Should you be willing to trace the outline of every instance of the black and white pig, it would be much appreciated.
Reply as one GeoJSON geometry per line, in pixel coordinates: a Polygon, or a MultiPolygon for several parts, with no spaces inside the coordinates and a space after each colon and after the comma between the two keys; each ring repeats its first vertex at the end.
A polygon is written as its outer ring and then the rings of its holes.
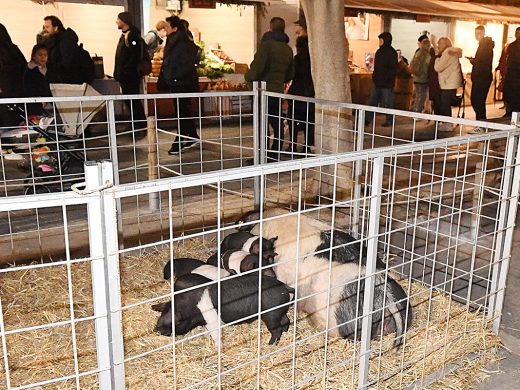
{"type": "MultiPolygon", "coordinates": [[[[221,241],[220,249],[221,257],[227,250],[241,250],[253,254],[260,255],[260,246],[262,250],[262,257],[266,260],[270,257],[274,257],[275,255],[273,250],[274,244],[277,238],[275,237],[268,239],[263,239],[248,232],[240,231],[228,235],[221,241]]],[[[208,259],[208,263],[216,265],[218,263],[217,258],[217,251],[208,259]]]]}
{"type": "MultiPolygon", "coordinates": [[[[357,289],[357,283],[349,284],[366,275],[366,248],[352,243],[354,239],[344,232],[334,231],[333,245],[338,247],[332,250],[332,262],[329,262],[330,249],[330,225],[303,214],[300,216],[298,237],[298,214],[290,214],[284,209],[269,209],[264,211],[264,217],[283,216],[279,219],[263,220],[261,233],[259,223],[245,226],[255,235],[261,234],[266,238],[278,236],[274,249],[278,255],[275,259],[274,271],[279,280],[291,287],[298,286],[298,310],[308,314],[311,322],[322,331],[328,323],[332,335],[347,337],[352,333],[348,324],[351,320],[351,328],[355,327],[356,300],[351,299],[353,285],[357,289]],[[296,259],[299,254],[298,275],[296,281],[296,259]],[[327,294],[330,290],[330,306],[327,312],[327,294]],[[324,247],[326,252],[315,254],[324,247]],[[329,266],[331,270],[329,285],[329,266]]],[[[396,347],[400,343],[405,324],[410,324],[412,317],[411,307],[406,304],[407,297],[401,286],[389,276],[386,288],[386,303],[374,298],[374,311],[388,306],[388,311],[392,314],[389,320],[394,322],[392,326],[387,322],[383,328],[396,330],[396,347]],[[401,309],[408,306],[408,311],[401,309]]],[[[258,220],[260,216],[258,212],[251,212],[241,218],[239,223],[254,221],[258,220]]],[[[374,297],[385,295],[385,285],[376,283],[374,297]]],[[[376,268],[380,271],[385,269],[385,264],[377,258],[376,268]]],[[[362,312],[357,311],[360,317],[362,312]]]]}
{"type": "MultiPolygon", "coordinates": [[[[168,302],[155,305],[151,308],[162,313],[157,323],[155,330],[164,336],[171,336],[173,318],[175,322],[175,335],[182,335],[187,333],[198,326],[206,326],[217,346],[221,343],[218,328],[220,324],[235,322],[258,313],[258,277],[245,275],[231,279],[222,280],[220,284],[221,300],[220,314],[218,310],[218,287],[217,283],[207,286],[198,288],[176,295],[174,313],[172,313],[172,303],[168,302]]],[[[269,344],[277,343],[283,333],[289,329],[290,319],[286,316],[290,303],[294,297],[294,290],[274,278],[262,276],[261,311],[268,311],[260,316],[272,335],[269,344]]],[[[211,281],[209,279],[197,274],[187,274],[177,279],[174,286],[176,292],[211,281]]],[[[253,317],[240,322],[245,323],[254,322],[258,317],[253,317]]]]}
{"type": "MultiPolygon", "coordinates": [[[[206,277],[212,280],[216,280],[218,277],[218,268],[213,265],[209,265],[202,261],[196,259],[188,258],[179,258],[174,260],[173,267],[174,275],[174,279],[190,273],[198,274],[206,277]]],[[[163,271],[163,275],[164,279],[169,280],[171,277],[171,261],[168,261],[165,265],[163,271]]],[[[220,272],[220,277],[222,278],[230,275],[231,274],[222,268],[220,272]]]]}
{"type": "MultiPolygon", "coordinates": [[[[221,255],[220,267],[232,274],[238,274],[260,268],[260,258],[258,254],[252,254],[248,252],[240,250],[228,250],[221,255]]],[[[263,258],[262,266],[274,264],[274,256],[276,255],[273,251],[271,254],[263,258]]],[[[273,268],[264,268],[261,274],[272,277],[277,277],[272,269],[273,268]]],[[[210,258],[207,263],[216,266],[218,265],[216,258],[210,258]]]]}
{"type": "MultiPolygon", "coordinates": [[[[331,233],[330,225],[301,213],[299,231],[299,256],[302,257],[308,254],[313,254],[317,257],[341,263],[356,263],[366,266],[367,247],[346,232],[336,229],[331,233]],[[332,246],[332,255],[330,250],[332,246]]],[[[298,214],[290,214],[285,210],[277,208],[263,210],[264,218],[279,216],[279,218],[262,222],[263,230],[262,237],[268,238],[273,237],[277,239],[273,243],[273,250],[280,256],[277,258],[288,258],[295,259],[297,251],[298,219],[298,214]]],[[[237,223],[242,232],[260,236],[260,223],[244,225],[244,223],[259,221],[260,217],[260,211],[251,211],[242,216],[237,223]]],[[[385,265],[377,256],[376,267],[384,270],[385,265]]]]}

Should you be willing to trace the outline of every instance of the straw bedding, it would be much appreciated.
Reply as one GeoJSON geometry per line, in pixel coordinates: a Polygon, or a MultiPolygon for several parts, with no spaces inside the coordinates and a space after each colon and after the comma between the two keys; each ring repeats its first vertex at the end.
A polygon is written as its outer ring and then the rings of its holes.
{"type": "MultiPolygon", "coordinates": [[[[94,371],[96,364],[96,349],[93,316],[90,263],[79,263],[70,266],[70,276],[66,266],[55,266],[0,274],[0,289],[5,331],[54,322],[66,321],[73,314],[76,321],[74,328],[68,323],[42,330],[8,334],[5,341],[9,352],[10,386],[19,386],[75,373],[75,358],[79,373],[94,371]],[[68,276],[72,281],[73,289],[68,290],[68,276]],[[73,330],[75,333],[76,359],[74,355],[73,330]],[[72,309],[69,304],[70,294],[73,298],[72,309]]],[[[400,281],[405,290],[410,287],[414,318],[413,328],[408,331],[405,345],[396,351],[392,349],[392,335],[373,341],[369,379],[379,383],[379,388],[393,389],[428,385],[427,376],[443,367],[443,362],[461,364],[460,369],[429,386],[433,389],[469,389],[486,376],[482,368],[497,358],[496,350],[500,345],[499,339],[489,331],[481,315],[469,311],[442,294],[434,292],[429,303],[431,292],[418,284],[400,281]],[[477,359],[467,360],[469,354],[474,354],[477,359]]],[[[224,328],[220,370],[229,372],[221,376],[221,386],[227,389],[252,389],[259,385],[261,389],[289,389],[293,380],[301,388],[347,389],[357,388],[359,343],[330,337],[325,350],[325,336],[320,334],[298,315],[296,331],[293,326],[293,307],[289,312],[291,327],[276,346],[268,346],[270,334],[262,323],[260,329],[260,354],[265,356],[258,361],[258,322],[224,328]],[[325,382],[321,375],[327,353],[327,375],[325,382]],[[294,330],[297,346],[293,347],[294,330]]],[[[170,338],[152,333],[159,314],[152,311],[150,302],[126,309],[123,313],[125,357],[130,358],[154,349],[165,348],[125,363],[127,389],[172,389],[175,373],[178,388],[194,385],[200,381],[206,381],[196,389],[211,389],[217,387],[218,353],[207,334],[177,344],[174,354],[170,338]]],[[[120,260],[122,297],[123,305],[129,305],[169,293],[170,285],[162,279],[162,268],[169,256],[169,249],[151,251],[140,256],[127,256],[120,260]]],[[[206,258],[215,246],[213,241],[187,240],[175,248],[175,255],[206,258]]],[[[97,388],[97,375],[93,373],[79,378],[81,388],[97,388]]],[[[45,388],[76,388],[76,381],[73,379],[40,387],[45,388]]],[[[0,364],[1,383],[5,383],[3,353],[0,364]]],[[[205,329],[194,329],[186,338],[201,333],[205,329]]]]}

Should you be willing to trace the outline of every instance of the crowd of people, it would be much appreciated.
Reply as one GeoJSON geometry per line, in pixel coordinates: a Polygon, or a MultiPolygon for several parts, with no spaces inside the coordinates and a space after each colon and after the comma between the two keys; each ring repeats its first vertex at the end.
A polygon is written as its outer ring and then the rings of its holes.
{"type": "MultiPolygon", "coordinates": [[[[427,96],[431,102],[432,113],[444,116],[452,116],[452,106],[459,106],[461,102],[457,92],[465,83],[460,61],[463,55],[460,48],[453,47],[452,41],[447,37],[440,37],[435,48],[427,34],[422,34],[418,40],[418,47],[410,64],[404,66],[413,77],[415,97],[411,109],[416,112],[424,112],[427,96]]],[[[486,101],[493,79],[493,51],[495,44],[491,38],[486,36],[484,26],[480,25],[475,28],[475,37],[479,44],[474,57],[466,57],[472,65],[471,78],[471,103],[477,120],[487,120],[486,101]]],[[[369,105],[393,108],[394,88],[399,69],[399,64],[404,62],[392,45],[392,35],[388,32],[384,32],[379,35],[379,48],[376,53],[372,78],[373,84],[369,105]]],[[[504,49],[499,67],[502,79],[500,84],[504,94],[506,117],[510,117],[512,112],[520,110],[520,97],[515,91],[520,87],[520,27],[515,30],[515,40],[504,49]]],[[[447,123],[441,123],[438,131],[452,131],[452,126],[447,123]]],[[[383,126],[392,126],[392,115],[387,115],[383,126]]],[[[366,124],[371,123],[371,117],[366,117],[366,124]]]]}
{"type": "MultiPolygon", "coordinates": [[[[425,33],[418,38],[418,48],[409,64],[392,46],[392,35],[387,31],[379,35],[379,47],[375,56],[369,105],[393,108],[395,80],[403,73],[413,77],[415,96],[412,111],[423,112],[428,98],[431,102],[432,113],[451,117],[452,106],[460,104],[457,92],[464,82],[461,66],[462,50],[454,47],[450,39],[446,37],[439,38],[436,48],[425,33]]],[[[57,16],[44,17],[43,31],[38,35],[29,63],[10,37],[5,27],[0,24],[0,97],[51,97],[50,83],[68,83],[73,84],[90,83],[94,77],[92,60],[79,42],[78,35],[70,28],[66,28],[57,16]]],[[[139,94],[143,76],[150,72],[144,65],[160,45],[164,46],[163,61],[157,84],[158,90],[176,93],[199,92],[196,67],[200,59],[200,49],[195,43],[187,21],[174,15],[158,22],[155,27],[142,38],[129,11],[118,14],[116,23],[122,34],[117,45],[113,76],[120,84],[123,95],[139,94]]],[[[247,82],[266,81],[268,91],[314,97],[308,38],[304,20],[295,21],[296,55],[289,45],[289,38],[285,31],[285,20],[276,16],[270,22],[270,29],[263,36],[245,78],[247,82]]],[[[269,98],[267,110],[270,124],[274,133],[273,142],[268,146],[270,158],[277,160],[282,149],[284,124],[289,127],[291,152],[308,153],[314,142],[314,104],[294,101],[285,109],[286,113],[282,118],[282,105],[279,99],[269,98]],[[296,141],[299,130],[304,132],[304,147],[300,150],[296,141]]],[[[479,45],[474,57],[467,57],[473,66],[471,74],[471,104],[478,120],[486,120],[486,100],[492,80],[493,40],[485,35],[485,26],[477,26],[474,33],[479,45]]],[[[519,91],[520,83],[520,28],[516,29],[515,41],[504,49],[499,67],[502,78],[499,88],[503,91],[507,117],[514,111],[520,111],[519,91]]],[[[190,98],[180,98],[176,103],[179,119],[178,134],[169,151],[171,156],[200,143],[190,98]]],[[[124,101],[132,115],[133,123],[132,127],[137,137],[145,136],[146,118],[142,101],[138,99],[124,101]]],[[[3,106],[0,110],[0,122],[3,126],[10,120],[3,106]]],[[[45,110],[42,105],[32,104],[27,108],[32,114],[45,110]]],[[[392,126],[393,116],[388,114],[382,126],[392,126]]],[[[451,125],[444,123],[438,128],[442,131],[452,131],[451,125]]],[[[373,122],[373,116],[366,115],[366,124],[373,122]]]]}

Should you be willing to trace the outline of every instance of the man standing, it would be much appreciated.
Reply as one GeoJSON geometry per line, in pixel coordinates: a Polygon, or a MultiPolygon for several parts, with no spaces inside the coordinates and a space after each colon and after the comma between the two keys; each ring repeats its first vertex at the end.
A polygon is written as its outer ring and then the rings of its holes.
{"type": "Polygon", "coordinates": [[[429,64],[431,59],[430,50],[430,41],[426,35],[421,35],[418,40],[419,49],[416,52],[410,64],[410,69],[413,76],[415,91],[415,98],[413,108],[413,112],[422,113],[428,92],[428,76],[429,64]]]}
{"type": "Polygon", "coordinates": [[[46,77],[50,83],[82,84],[85,80],[81,70],[81,56],[80,49],[78,45],[78,35],[70,28],[65,29],[63,24],[60,19],[55,16],[51,15],[44,18],[43,44],[47,47],[48,53],[48,60],[47,65],[48,73],[46,77]]]}
{"type": "Polygon", "coordinates": [[[518,27],[515,32],[515,40],[507,47],[507,68],[504,83],[504,99],[506,107],[506,116],[508,117],[512,116],[512,112],[520,112],[520,37],[520,27],[518,27]]]}
{"type": "MultiPolygon", "coordinates": [[[[116,51],[115,60],[114,78],[121,84],[122,95],[135,95],[140,93],[141,80],[142,76],[139,71],[139,65],[143,55],[143,46],[144,42],[141,38],[139,30],[133,26],[131,13],[127,12],[123,12],[118,15],[116,22],[117,26],[122,32],[116,51]]],[[[125,104],[129,110],[132,120],[131,125],[129,130],[141,130],[135,136],[141,138],[146,135],[146,118],[142,102],[141,100],[134,99],[130,100],[125,100],[125,104]]]]}
{"type": "MultiPolygon", "coordinates": [[[[388,32],[383,32],[378,36],[379,40],[379,48],[376,52],[374,62],[374,71],[372,75],[372,82],[373,82],[369,105],[377,107],[381,103],[382,107],[389,108],[393,108],[393,104],[394,98],[393,91],[398,68],[398,55],[396,51],[392,46],[392,35],[388,32]]],[[[392,125],[392,115],[387,113],[385,122],[382,126],[387,127],[392,125]]],[[[366,124],[370,124],[374,116],[367,113],[366,124]]]]}
{"type": "MultiPolygon", "coordinates": [[[[163,57],[163,62],[157,86],[160,91],[169,91],[173,93],[182,93],[199,92],[198,78],[196,69],[197,63],[198,46],[190,38],[181,19],[176,16],[171,16],[166,19],[170,26],[163,57]]],[[[174,101],[174,105],[177,110],[179,119],[177,136],[172,145],[168,153],[174,156],[184,150],[199,144],[200,138],[197,132],[192,106],[192,98],[179,98],[174,101]]]]}
{"type": "Polygon", "coordinates": [[[485,27],[480,25],[475,28],[475,37],[479,44],[475,57],[467,57],[473,66],[471,76],[472,85],[471,94],[471,103],[476,115],[476,120],[486,120],[486,101],[489,89],[493,78],[492,73],[492,66],[494,42],[491,38],[485,36],[485,27]]]}
{"type": "MultiPolygon", "coordinates": [[[[288,44],[289,38],[285,33],[285,20],[279,17],[274,17],[270,22],[271,30],[265,33],[252,62],[250,66],[250,70],[245,74],[245,80],[249,82],[258,81],[267,81],[267,90],[273,92],[283,93],[285,84],[294,78],[294,70],[293,53],[288,44]]],[[[268,157],[275,160],[279,160],[279,154],[283,145],[283,136],[281,122],[281,99],[277,98],[269,97],[268,104],[268,122],[273,129],[273,140],[268,157]]]]}

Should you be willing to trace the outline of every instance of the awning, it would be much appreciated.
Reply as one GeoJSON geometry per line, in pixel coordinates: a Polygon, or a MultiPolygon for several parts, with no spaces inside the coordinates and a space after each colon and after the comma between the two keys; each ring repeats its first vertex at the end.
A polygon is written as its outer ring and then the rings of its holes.
{"type": "Polygon", "coordinates": [[[471,20],[483,20],[503,22],[520,23],[520,8],[511,6],[492,5],[476,3],[435,0],[345,0],[345,7],[370,12],[387,12],[412,14],[471,20]]]}
{"type": "Polygon", "coordinates": [[[102,5],[109,5],[124,6],[125,4],[125,0],[30,0],[33,2],[38,4],[61,3],[82,3],[102,5]]]}

